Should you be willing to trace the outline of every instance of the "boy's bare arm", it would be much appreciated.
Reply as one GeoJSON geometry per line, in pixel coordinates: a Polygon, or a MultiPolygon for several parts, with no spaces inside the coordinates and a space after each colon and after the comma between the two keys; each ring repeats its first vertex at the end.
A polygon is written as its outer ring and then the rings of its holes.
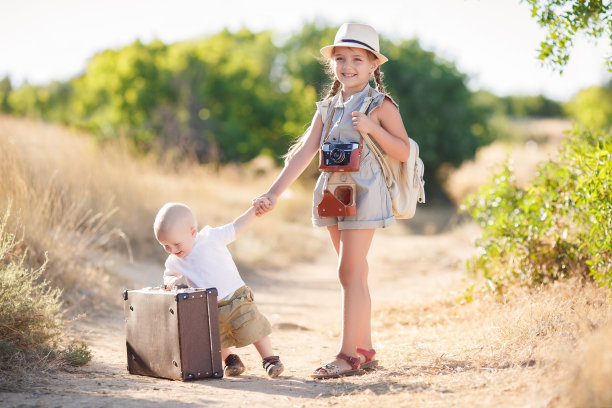
{"type": "Polygon", "coordinates": [[[256,216],[256,209],[252,206],[241,215],[236,218],[233,222],[235,232],[236,236],[240,235],[252,222],[256,216]]]}

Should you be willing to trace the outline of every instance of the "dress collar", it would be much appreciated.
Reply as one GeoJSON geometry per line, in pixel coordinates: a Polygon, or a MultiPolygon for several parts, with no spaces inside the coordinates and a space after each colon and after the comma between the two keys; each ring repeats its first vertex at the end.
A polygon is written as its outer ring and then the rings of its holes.
{"type": "Polygon", "coordinates": [[[371,84],[367,83],[364,88],[360,91],[352,95],[344,102],[342,96],[342,91],[339,91],[334,98],[335,98],[335,102],[333,104],[334,107],[339,108],[343,108],[348,105],[352,102],[356,100],[360,100],[369,93],[370,85],[371,84]]]}

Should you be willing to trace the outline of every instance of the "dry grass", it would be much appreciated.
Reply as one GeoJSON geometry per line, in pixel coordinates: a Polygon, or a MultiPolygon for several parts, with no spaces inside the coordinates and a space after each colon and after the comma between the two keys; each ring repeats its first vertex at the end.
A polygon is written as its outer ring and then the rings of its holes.
{"type": "Polygon", "coordinates": [[[612,388],[611,384],[612,374],[612,324],[608,324],[596,331],[585,339],[582,346],[578,349],[575,363],[571,373],[571,378],[564,394],[559,399],[559,406],[580,407],[612,407],[612,388]]]}
{"type": "Polygon", "coordinates": [[[375,311],[374,325],[375,335],[381,345],[393,345],[391,350],[381,349],[395,364],[385,367],[388,373],[395,373],[398,386],[406,387],[420,379],[431,387],[448,387],[449,397],[456,398],[451,405],[481,405],[483,396],[494,406],[544,402],[550,406],[610,406],[612,399],[609,382],[612,365],[612,335],[612,304],[609,292],[590,283],[571,280],[550,285],[534,292],[520,290],[502,299],[486,295],[471,303],[462,305],[453,300],[428,301],[421,304],[405,305],[375,311]],[[516,390],[524,390],[524,400],[502,403],[504,392],[508,396],[516,397],[516,390]],[[457,393],[463,389],[473,389],[467,394],[457,393]]]}
{"type": "MultiPolygon", "coordinates": [[[[91,136],[67,131],[62,127],[0,116],[0,148],[4,158],[0,163],[0,210],[4,210],[11,199],[15,221],[24,224],[24,240],[29,252],[29,260],[33,268],[42,265],[48,252],[48,263],[45,276],[65,290],[68,304],[76,304],[94,292],[100,292],[111,278],[105,269],[104,258],[106,253],[122,253],[124,258],[155,259],[162,265],[164,254],[153,237],[152,223],[157,210],[167,201],[181,201],[191,206],[201,226],[227,224],[249,207],[252,198],[265,191],[278,172],[262,159],[241,167],[229,165],[219,169],[187,162],[178,164],[159,165],[153,158],[134,158],[118,145],[99,146],[93,142],[91,136]]],[[[252,228],[231,247],[237,262],[247,268],[256,267],[260,262],[280,266],[297,259],[312,259],[324,243],[317,231],[310,227],[310,193],[313,180],[307,179],[302,183],[298,183],[284,199],[279,201],[278,210],[264,222],[257,220],[252,228]]]]}
{"type": "MultiPolygon", "coordinates": [[[[612,406],[609,383],[612,369],[612,308],[609,292],[578,281],[565,281],[531,292],[518,290],[502,299],[481,295],[473,303],[458,304],[460,293],[448,294],[446,299],[406,303],[374,311],[373,325],[375,344],[382,360],[390,363],[376,373],[348,381],[338,380],[334,402],[356,406],[540,406],[557,407],[612,406]]],[[[230,166],[218,169],[188,163],[162,166],[147,159],[135,159],[118,146],[95,146],[88,135],[72,134],[61,128],[7,117],[0,118],[0,214],[12,199],[14,218],[24,225],[24,235],[34,268],[45,260],[44,251],[49,251],[48,277],[65,290],[67,302],[77,303],[90,293],[96,303],[105,286],[115,290],[117,286],[108,284],[113,277],[105,268],[105,254],[121,253],[125,259],[132,250],[134,257],[158,260],[160,269],[165,255],[153,238],[151,225],[157,209],[166,201],[183,201],[192,207],[201,225],[217,225],[229,222],[247,208],[252,198],[266,189],[278,172],[262,159],[242,167],[230,166]]],[[[313,260],[328,241],[324,231],[310,227],[310,201],[313,179],[306,179],[296,185],[264,223],[259,220],[230,248],[244,273],[256,269],[259,265],[286,266],[297,260],[313,260]]],[[[505,148],[496,145],[482,149],[471,171],[468,164],[450,178],[457,201],[479,184],[476,174],[486,174],[481,164],[503,161],[505,148]]],[[[393,233],[403,234],[407,228],[431,235],[455,224],[453,213],[441,217],[437,211],[424,212],[409,227],[395,229],[393,233]]],[[[526,160],[534,145],[530,144],[516,151],[518,167],[529,170],[526,160]]],[[[537,154],[552,152],[542,147],[551,141],[536,137],[537,154]]]]}
{"type": "Polygon", "coordinates": [[[0,216],[0,373],[0,390],[15,390],[32,380],[31,372],[35,371],[39,373],[56,370],[72,365],[83,365],[91,359],[91,354],[86,344],[70,344],[70,339],[65,336],[63,332],[68,322],[64,318],[64,313],[62,309],[61,292],[58,288],[50,288],[47,281],[40,279],[44,271],[44,264],[40,269],[34,270],[24,267],[24,256],[14,254],[20,243],[13,232],[6,229],[10,216],[10,209],[0,216]]]}
{"type": "MultiPolygon", "coordinates": [[[[16,260],[24,259],[24,268],[34,271],[45,265],[41,276],[62,290],[62,317],[76,316],[82,312],[102,309],[119,301],[118,288],[130,284],[111,270],[118,254],[124,263],[131,258],[158,260],[160,282],[165,254],[154,238],[152,224],[157,210],[167,201],[183,201],[192,207],[201,225],[220,225],[231,221],[249,207],[251,199],[265,190],[277,171],[261,160],[240,168],[232,166],[216,169],[191,163],[160,165],[152,159],[136,159],[118,145],[98,146],[89,135],[70,132],[62,127],[0,116],[0,215],[11,211],[6,230],[18,233],[18,243],[9,255],[16,260]]],[[[292,191],[293,196],[280,201],[276,215],[263,222],[257,222],[231,249],[246,274],[261,262],[275,266],[315,256],[322,241],[309,224],[308,188],[298,183],[292,191]]],[[[7,371],[2,368],[0,389],[16,389],[35,380],[30,372],[41,374],[65,367],[67,358],[77,360],[86,349],[64,349],[65,344],[78,339],[63,332],[61,347],[43,345],[32,352],[17,352],[1,349],[2,354],[12,356],[7,365],[14,368],[7,371]]],[[[9,290],[20,285],[7,275],[13,285],[2,288],[9,290]]],[[[15,322],[8,322],[7,330],[18,330],[15,322]]],[[[62,319],[58,327],[65,328],[69,322],[62,319]]],[[[24,319],[23,312],[14,313],[16,319],[24,319]]],[[[42,315],[42,309],[33,311],[42,315]]]]}
{"type": "Polygon", "coordinates": [[[542,119],[536,120],[517,121],[511,124],[509,131],[512,136],[509,140],[495,142],[478,150],[474,160],[464,162],[458,169],[448,170],[449,174],[444,185],[444,189],[455,204],[459,205],[468,195],[476,192],[479,186],[490,181],[492,174],[502,162],[511,159],[515,173],[517,184],[522,187],[529,182],[535,173],[539,163],[555,157],[561,142],[566,136],[565,132],[571,128],[571,124],[565,120],[542,119]]]}

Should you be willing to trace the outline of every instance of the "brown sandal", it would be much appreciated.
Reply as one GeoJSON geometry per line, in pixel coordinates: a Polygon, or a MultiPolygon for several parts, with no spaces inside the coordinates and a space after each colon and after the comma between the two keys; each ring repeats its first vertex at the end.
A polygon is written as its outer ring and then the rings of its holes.
{"type": "Polygon", "coordinates": [[[378,360],[374,359],[376,352],[374,349],[367,350],[360,348],[356,348],[357,353],[362,354],[365,358],[365,360],[359,367],[365,370],[372,370],[378,367],[378,360]]]}
{"type": "Polygon", "coordinates": [[[352,357],[347,355],[343,353],[336,354],[336,358],[344,360],[348,362],[351,368],[347,370],[343,370],[337,365],[332,363],[328,363],[316,369],[311,375],[312,378],[317,379],[322,379],[337,378],[345,376],[361,375],[366,372],[360,368],[360,359],[357,357],[352,357]]]}

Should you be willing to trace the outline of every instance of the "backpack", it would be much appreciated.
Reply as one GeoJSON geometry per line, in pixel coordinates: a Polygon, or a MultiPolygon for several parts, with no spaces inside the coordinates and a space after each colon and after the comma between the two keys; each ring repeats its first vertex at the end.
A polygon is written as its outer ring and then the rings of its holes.
{"type": "MultiPolygon", "coordinates": [[[[422,160],[419,156],[419,146],[413,139],[409,138],[410,148],[410,153],[407,161],[400,161],[387,155],[369,135],[365,133],[361,133],[364,141],[379,163],[383,172],[385,183],[390,193],[394,215],[398,219],[409,219],[413,217],[416,211],[417,203],[425,203],[424,178],[424,165],[422,160]]],[[[368,109],[370,104],[373,99],[370,94],[365,98],[359,112],[365,113],[368,109]]],[[[326,118],[329,105],[331,101],[328,99],[319,106],[321,112],[322,118],[326,118]]]]}
{"type": "Polygon", "coordinates": [[[364,134],[364,140],[381,165],[387,187],[390,193],[394,215],[398,219],[409,219],[414,217],[417,205],[417,203],[425,203],[424,180],[424,165],[419,155],[419,146],[413,139],[409,138],[410,146],[410,152],[407,161],[400,161],[389,156],[384,153],[367,134],[364,134]]]}

